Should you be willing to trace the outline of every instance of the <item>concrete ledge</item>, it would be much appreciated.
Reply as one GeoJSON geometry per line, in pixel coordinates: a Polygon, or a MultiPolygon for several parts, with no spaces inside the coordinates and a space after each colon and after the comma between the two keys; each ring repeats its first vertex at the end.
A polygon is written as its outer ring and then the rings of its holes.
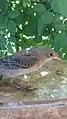
{"type": "Polygon", "coordinates": [[[0,107],[0,119],[67,119],[67,99],[58,99],[60,100],[55,100],[43,101],[45,100],[41,101],[35,101],[19,102],[20,101],[16,102],[11,102],[7,104],[5,104],[1,106],[0,107]]]}

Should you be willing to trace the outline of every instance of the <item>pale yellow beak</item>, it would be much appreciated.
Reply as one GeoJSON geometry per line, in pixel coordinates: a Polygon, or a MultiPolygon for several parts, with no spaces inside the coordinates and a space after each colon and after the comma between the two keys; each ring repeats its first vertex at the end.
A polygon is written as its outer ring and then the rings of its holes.
{"type": "Polygon", "coordinates": [[[63,60],[58,56],[56,56],[52,58],[55,60],[63,60]]]}

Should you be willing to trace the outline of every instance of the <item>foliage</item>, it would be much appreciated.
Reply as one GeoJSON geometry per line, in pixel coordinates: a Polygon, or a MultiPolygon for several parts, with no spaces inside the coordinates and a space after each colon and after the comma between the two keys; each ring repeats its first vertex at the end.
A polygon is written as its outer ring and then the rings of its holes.
{"type": "Polygon", "coordinates": [[[36,46],[41,45],[48,45],[51,47],[55,48],[56,51],[65,59],[67,59],[67,0],[31,0],[1,0],[0,3],[0,56],[8,55],[18,51],[24,48],[34,45],[36,46]]]}

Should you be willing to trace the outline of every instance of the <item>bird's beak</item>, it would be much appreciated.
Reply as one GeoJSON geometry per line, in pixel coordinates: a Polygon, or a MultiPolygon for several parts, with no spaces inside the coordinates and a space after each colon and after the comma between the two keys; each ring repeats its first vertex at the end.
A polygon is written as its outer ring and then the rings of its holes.
{"type": "Polygon", "coordinates": [[[52,58],[55,60],[63,60],[58,56],[56,56],[52,58]]]}

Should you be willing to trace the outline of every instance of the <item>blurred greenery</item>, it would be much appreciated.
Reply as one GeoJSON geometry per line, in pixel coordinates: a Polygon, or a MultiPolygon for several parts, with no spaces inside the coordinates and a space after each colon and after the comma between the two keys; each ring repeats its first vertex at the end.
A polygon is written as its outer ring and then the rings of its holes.
{"type": "Polygon", "coordinates": [[[17,52],[22,49],[31,46],[47,45],[55,49],[63,59],[67,59],[67,0],[0,0],[0,56],[10,55],[16,52],[17,52]]]}

